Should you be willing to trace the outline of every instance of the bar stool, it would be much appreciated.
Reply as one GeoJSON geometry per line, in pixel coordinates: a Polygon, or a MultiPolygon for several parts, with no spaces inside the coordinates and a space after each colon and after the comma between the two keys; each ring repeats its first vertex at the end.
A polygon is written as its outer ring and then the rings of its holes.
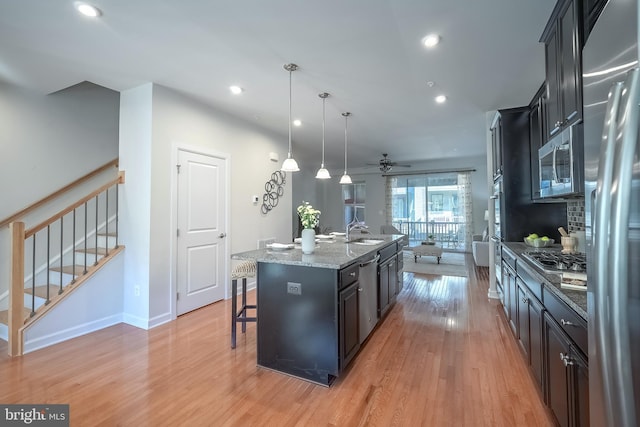
{"type": "Polygon", "coordinates": [[[245,261],[238,265],[234,268],[231,275],[232,279],[232,308],[231,312],[232,316],[231,323],[231,348],[235,350],[236,344],[236,323],[242,323],[242,332],[246,333],[246,322],[257,322],[257,305],[247,305],[247,300],[246,295],[247,287],[246,282],[248,277],[252,277],[256,276],[256,263],[253,261],[245,261]],[[242,306],[240,310],[237,309],[237,280],[242,278],[242,306]],[[256,317],[247,317],[247,309],[256,309],[256,317]]]}

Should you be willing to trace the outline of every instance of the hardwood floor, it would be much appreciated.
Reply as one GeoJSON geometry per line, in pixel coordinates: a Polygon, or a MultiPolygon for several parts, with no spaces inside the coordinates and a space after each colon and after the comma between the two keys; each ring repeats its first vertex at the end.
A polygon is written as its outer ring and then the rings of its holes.
{"type": "MultiPolygon", "coordinates": [[[[230,301],[220,302],[180,317],[177,321],[146,331],[122,324],[14,359],[6,356],[6,345],[0,347],[0,403],[70,403],[71,426],[180,426],[418,426],[547,426],[551,423],[515,342],[500,315],[497,303],[487,300],[487,279],[469,267],[469,278],[432,276],[405,273],[405,287],[387,318],[374,333],[343,376],[329,389],[256,367],[256,325],[249,323],[246,334],[238,333],[238,347],[231,351],[229,334],[230,301]]],[[[467,265],[474,264],[467,256],[467,265]]]]}

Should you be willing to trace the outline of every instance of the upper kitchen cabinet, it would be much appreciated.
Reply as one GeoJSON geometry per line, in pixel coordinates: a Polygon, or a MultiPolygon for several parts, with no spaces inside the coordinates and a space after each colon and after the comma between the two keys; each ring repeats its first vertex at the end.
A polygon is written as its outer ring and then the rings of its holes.
{"type": "MultiPolygon", "coordinates": [[[[532,197],[532,170],[530,134],[530,107],[523,107],[498,110],[492,122],[491,133],[496,136],[495,140],[497,145],[494,149],[500,152],[498,156],[502,163],[501,174],[495,178],[496,182],[501,184],[502,190],[498,196],[500,206],[499,213],[500,231],[503,241],[521,241],[526,236],[532,233],[537,233],[543,235],[556,236],[558,225],[566,224],[566,204],[558,203],[534,203],[532,197]]],[[[492,156],[496,158],[495,151],[492,156]]]]}
{"type": "Polygon", "coordinates": [[[531,179],[531,197],[535,200],[540,199],[540,187],[539,164],[538,150],[544,145],[544,137],[547,133],[545,126],[546,123],[544,119],[546,99],[546,84],[543,84],[533,98],[529,106],[529,133],[530,155],[531,179]]]}
{"type": "Polygon", "coordinates": [[[497,114],[494,118],[490,129],[491,133],[492,145],[492,159],[493,179],[495,180],[502,175],[503,169],[502,150],[502,130],[501,115],[497,114]]]}
{"type": "Polygon", "coordinates": [[[545,43],[547,96],[545,108],[545,115],[546,130],[544,143],[558,132],[578,121],[582,118],[581,67],[581,2],[577,0],[559,0],[547,24],[540,40],[545,43]]]}

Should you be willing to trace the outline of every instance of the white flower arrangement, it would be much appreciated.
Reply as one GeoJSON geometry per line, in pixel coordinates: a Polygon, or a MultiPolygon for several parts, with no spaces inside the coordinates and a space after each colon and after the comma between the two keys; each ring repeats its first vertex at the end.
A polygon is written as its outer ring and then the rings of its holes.
{"type": "Polygon", "coordinates": [[[302,225],[305,229],[314,229],[318,224],[321,211],[316,209],[308,202],[303,201],[301,205],[297,207],[297,212],[300,218],[302,225]]]}

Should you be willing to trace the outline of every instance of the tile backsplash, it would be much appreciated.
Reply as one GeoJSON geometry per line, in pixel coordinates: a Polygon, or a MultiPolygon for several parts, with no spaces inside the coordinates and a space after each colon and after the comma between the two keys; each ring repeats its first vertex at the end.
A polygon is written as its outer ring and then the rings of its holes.
{"type": "Polygon", "coordinates": [[[583,198],[578,200],[572,200],[567,202],[567,212],[568,228],[568,232],[585,230],[585,203],[583,198]]]}

